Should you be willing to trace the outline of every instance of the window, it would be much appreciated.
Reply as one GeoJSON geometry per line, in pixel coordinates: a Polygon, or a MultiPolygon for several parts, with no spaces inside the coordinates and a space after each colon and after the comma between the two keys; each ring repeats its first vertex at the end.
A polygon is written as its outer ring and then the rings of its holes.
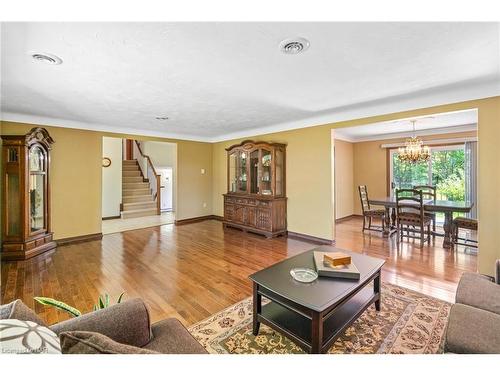
{"type": "Polygon", "coordinates": [[[427,162],[412,164],[399,162],[397,149],[390,150],[390,166],[391,196],[393,196],[395,189],[402,188],[411,188],[415,185],[434,185],[437,189],[437,200],[465,201],[465,149],[464,145],[451,145],[449,146],[443,146],[431,147],[431,159],[427,162]]]}

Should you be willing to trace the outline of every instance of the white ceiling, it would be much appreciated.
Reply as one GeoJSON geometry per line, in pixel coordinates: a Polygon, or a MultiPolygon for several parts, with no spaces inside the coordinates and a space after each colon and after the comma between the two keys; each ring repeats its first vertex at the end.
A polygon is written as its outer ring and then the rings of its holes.
{"type": "Polygon", "coordinates": [[[2,119],[51,125],[208,141],[214,141],[349,119],[500,94],[500,23],[2,23],[1,88],[2,119]],[[310,40],[310,49],[299,55],[284,55],[277,49],[281,40],[297,36],[310,40]],[[62,65],[55,66],[34,62],[29,54],[36,51],[54,54],[64,59],[62,65]],[[169,116],[167,121],[154,120],[156,116],[169,116]]]}
{"type": "Polygon", "coordinates": [[[361,126],[342,128],[334,130],[335,138],[352,142],[356,142],[407,137],[415,133],[419,135],[441,134],[445,133],[471,131],[477,130],[477,110],[467,110],[443,113],[397,120],[380,122],[361,126]],[[413,127],[412,120],[415,120],[415,132],[413,132],[413,127]]]}

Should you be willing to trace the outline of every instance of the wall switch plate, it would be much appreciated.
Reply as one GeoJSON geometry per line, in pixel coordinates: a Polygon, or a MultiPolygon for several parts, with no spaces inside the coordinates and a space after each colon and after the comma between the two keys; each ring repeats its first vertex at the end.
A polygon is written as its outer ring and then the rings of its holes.
{"type": "Polygon", "coordinates": [[[201,174],[204,175],[205,174],[205,170],[203,167],[201,170],[201,174]]]}
{"type": "Polygon", "coordinates": [[[204,209],[205,208],[207,207],[207,203],[205,201],[203,204],[204,209]]]}

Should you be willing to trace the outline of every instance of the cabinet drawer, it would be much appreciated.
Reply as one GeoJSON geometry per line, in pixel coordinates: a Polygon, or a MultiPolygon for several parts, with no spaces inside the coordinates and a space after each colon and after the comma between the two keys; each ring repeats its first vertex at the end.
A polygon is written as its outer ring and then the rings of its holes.
{"type": "Polygon", "coordinates": [[[272,204],[268,201],[258,201],[258,205],[262,207],[268,207],[272,204]]]}
{"type": "Polygon", "coordinates": [[[230,197],[225,196],[227,197],[225,197],[225,202],[228,203],[234,203],[234,198],[230,197]]]}
{"type": "Polygon", "coordinates": [[[254,199],[247,199],[247,204],[250,205],[255,206],[257,203],[258,202],[254,199]]]}
{"type": "Polygon", "coordinates": [[[247,204],[248,202],[249,201],[245,198],[237,198],[236,201],[236,203],[241,204],[247,204]]]}

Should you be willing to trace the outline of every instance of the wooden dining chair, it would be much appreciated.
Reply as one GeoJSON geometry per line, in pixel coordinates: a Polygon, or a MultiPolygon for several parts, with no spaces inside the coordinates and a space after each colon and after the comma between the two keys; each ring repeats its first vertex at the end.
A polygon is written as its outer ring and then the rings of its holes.
{"type": "MultiPolygon", "coordinates": [[[[433,200],[434,203],[436,203],[436,196],[437,198],[436,190],[436,186],[428,185],[417,185],[413,187],[413,189],[422,191],[423,198],[426,200],[433,200]]],[[[432,218],[432,227],[433,235],[435,235],[436,231],[436,213],[434,212],[429,212],[425,211],[426,215],[432,218]]]]}
{"type": "Polygon", "coordinates": [[[459,237],[459,233],[460,229],[478,232],[478,221],[475,219],[463,217],[459,216],[454,219],[452,223],[452,244],[456,249],[458,245],[462,245],[466,247],[478,248],[478,241],[473,239],[459,237]]]}
{"type": "Polygon", "coordinates": [[[361,203],[363,218],[363,231],[368,230],[385,232],[385,217],[386,213],[385,209],[374,209],[370,207],[367,189],[366,185],[359,185],[358,188],[361,203]],[[381,228],[379,227],[372,226],[372,218],[380,218],[382,223],[381,228]],[[365,225],[368,223],[368,226],[365,225]]]}
{"type": "Polygon", "coordinates": [[[397,231],[398,233],[397,238],[398,244],[404,237],[416,239],[420,239],[420,248],[422,248],[426,240],[430,243],[431,232],[430,228],[432,219],[424,213],[423,194],[421,190],[411,189],[396,189],[396,211],[397,231]],[[406,234],[404,233],[406,227],[406,234]]]}

